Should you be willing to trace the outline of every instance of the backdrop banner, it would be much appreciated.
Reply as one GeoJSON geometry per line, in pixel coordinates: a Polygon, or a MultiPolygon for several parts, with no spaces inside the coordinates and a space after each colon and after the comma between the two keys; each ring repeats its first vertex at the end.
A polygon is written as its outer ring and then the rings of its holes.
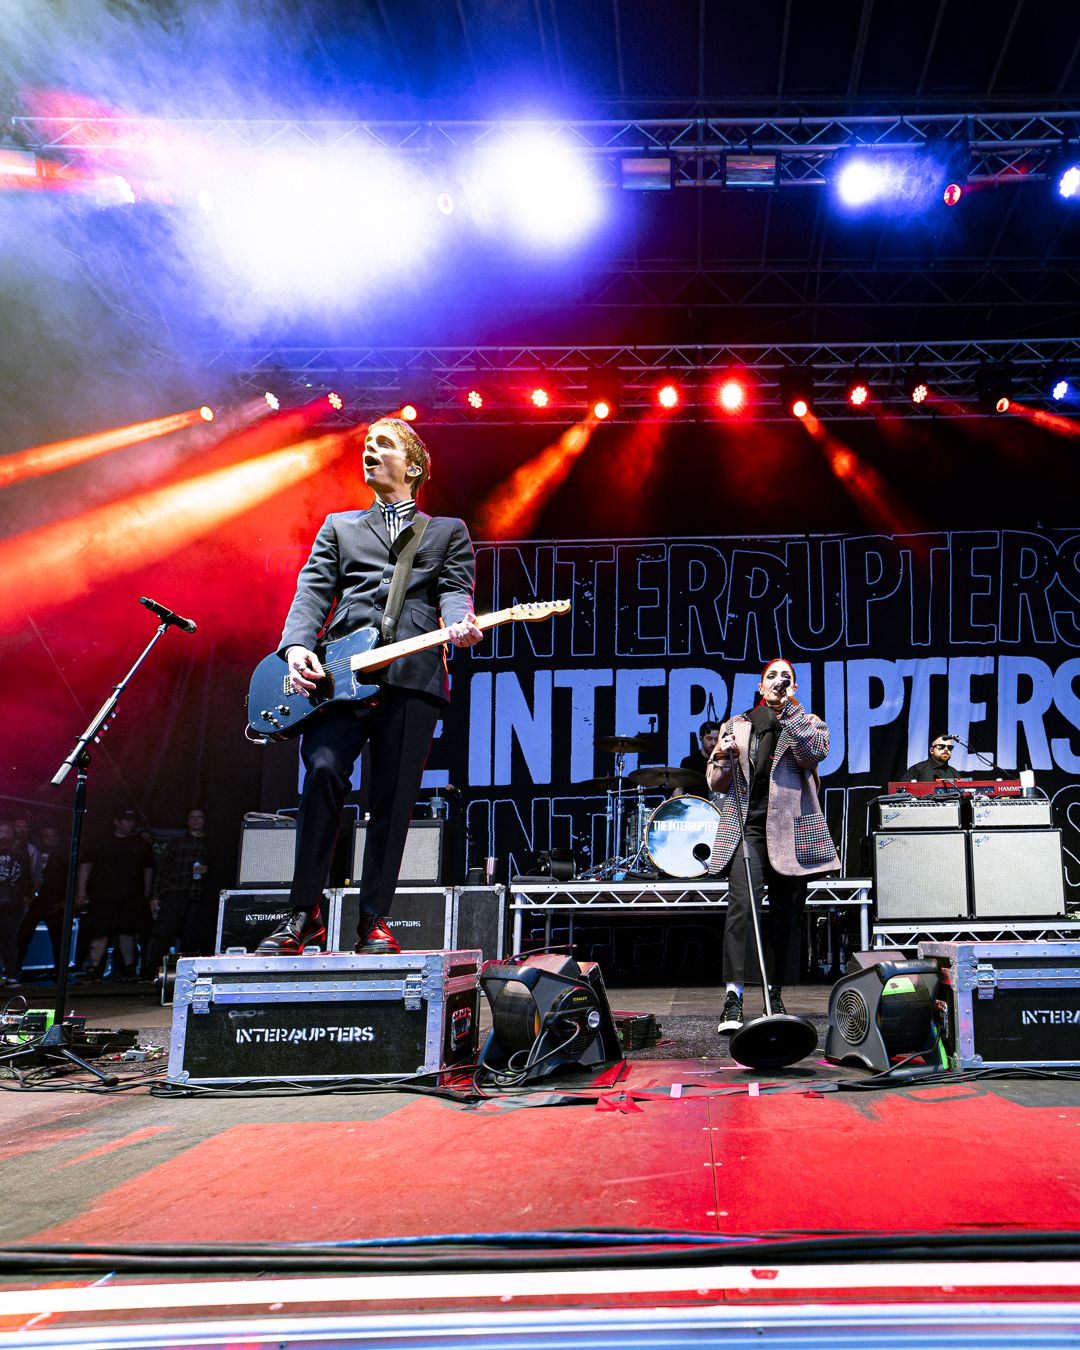
{"type": "Polygon", "coordinates": [[[472,651],[451,653],[453,702],[434,746],[425,786],[457,786],[469,834],[470,860],[497,855],[512,872],[529,869],[537,850],[572,847],[583,867],[603,857],[605,796],[586,782],[613,769],[613,756],[595,749],[596,739],[612,735],[655,735],[651,753],[627,757],[628,771],[644,763],[676,764],[697,746],[696,728],[707,716],[720,720],[750,707],[763,665],[780,654],[796,666],[799,699],[830,726],[831,750],[821,767],[825,810],[848,876],[864,875],[868,803],[908,765],[927,758],[929,737],[948,731],[985,757],[957,748],[952,763],[961,776],[1015,778],[1020,768],[1032,768],[1065,837],[1067,885],[1080,885],[1080,712],[1080,530],[946,533],[509,542],[477,545],[477,610],[481,613],[521,602],[570,597],[572,614],[542,623],[501,626],[472,651]]]}

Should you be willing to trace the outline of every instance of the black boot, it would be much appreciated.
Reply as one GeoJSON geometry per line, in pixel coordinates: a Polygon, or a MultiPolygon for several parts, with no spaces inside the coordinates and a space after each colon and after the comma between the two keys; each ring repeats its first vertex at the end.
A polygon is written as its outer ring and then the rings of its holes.
{"type": "Polygon", "coordinates": [[[320,908],[310,911],[294,910],[286,921],[260,942],[255,955],[284,956],[301,954],[308,945],[322,944],[326,936],[326,929],[321,917],[320,908]]]}

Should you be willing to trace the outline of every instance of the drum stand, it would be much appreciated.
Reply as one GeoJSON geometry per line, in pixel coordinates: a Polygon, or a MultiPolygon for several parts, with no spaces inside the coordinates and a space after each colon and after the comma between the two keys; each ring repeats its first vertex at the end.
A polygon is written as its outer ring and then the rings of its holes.
{"type": "Polygon", "coordinates": [[[729,1046],[731,1056],[740,1064],[757,1069],[772,1069],[784,1067],[804,1058],[817,1047],[817,1030],[808,1019],[788,1014],[773,1014],[765,958],[750,862],[746,846],[745,823],[739,795],[739,769],[735,752],[728,751],[732,785],[749,897],[749,902],[756,952],[764,995],[764,1015],[746,1023],[731,1035],[729,1046]]]}

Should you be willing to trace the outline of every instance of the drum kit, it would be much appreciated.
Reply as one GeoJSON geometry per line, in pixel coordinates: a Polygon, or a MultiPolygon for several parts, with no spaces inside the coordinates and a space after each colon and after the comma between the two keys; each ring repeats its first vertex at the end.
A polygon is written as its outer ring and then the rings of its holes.
{"type": "Polygon", "coordinates": [[[595,741],[597,750],[614,755],[614,774],[587,781],[583,786],[607,792],[605,860],[582,877],[591,880],[612,880],[627,877],[654,879],[660,876],[687,879],[705,876],[720,818],[719,813],[708,799],[705,773],[679,766],[647,766],[625,773],[625,756],[649,750],[650,739],[640,736],[607,736],[595,741]],[[660,790],[666,798],[657,806],[646,801],[646,789],[660,790]]]}

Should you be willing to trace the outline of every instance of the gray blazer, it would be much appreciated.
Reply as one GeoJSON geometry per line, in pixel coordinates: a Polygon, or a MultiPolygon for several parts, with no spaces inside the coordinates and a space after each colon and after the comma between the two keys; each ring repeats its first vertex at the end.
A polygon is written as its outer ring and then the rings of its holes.
{"type": "MultiPolygon", "coordinates": [[[[283,659],[288,648],[295,645],[314,648],[317,638],[333,639],[367,626],[380,627],[398,554],[419,518],[428,522],[414,560],[397,628],[399,641],[437,628],[440,617],[448,627],[473,610],[474,554],[467,528],[461,519],[425,516],[419,510],[391,547],[381,510],[374,503],[370,509],[329,514],[317,535],[307,562],[299,574],[295,596],[287,615],[278,650],[283,659]]],[[[376,676],[386,684],[413,689],[444,700],[449,699],[445,647],[439,647],[400,658],[376,676]]]]}
{"type": "MultiPolygon", "coordinates": [[[[816,766],[829,754],[829,732],[824,722],[790,699],[779,714],[781,730],[776,743],[768,797],[766,836],[768,860],[778,874],[793,876],[837,871],[839,861],[818,802],[816,766]]],[[[707,871],[715,875],[727,868],[740,840],[737,811],[745,813],[750,779],[750,746],[753,727],[744,713],[727,721],[721,734],[730,731],[736,739],[739,783],[734,785],[727,756],[715,751],[707,767],[707,780],[721,818],[707,871]]]]}

